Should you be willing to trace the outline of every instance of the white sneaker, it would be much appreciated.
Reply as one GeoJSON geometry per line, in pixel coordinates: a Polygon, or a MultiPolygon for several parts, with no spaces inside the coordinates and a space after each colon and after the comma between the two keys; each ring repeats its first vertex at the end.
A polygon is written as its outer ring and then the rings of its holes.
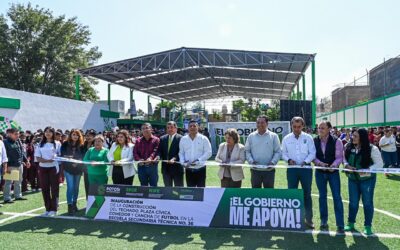
{"type": "Polygon", "coordinates": [[[48,216],[50,212],[48,211],[47,211],[42,214],[40,215],[43,217],[47,217],[48,216]]]}
{"type": "Polygon", "coordinates": [[[48,214],[49,217],[53,217],[57,215],[57,212],[55,211],[50,211],[48,214]]]}

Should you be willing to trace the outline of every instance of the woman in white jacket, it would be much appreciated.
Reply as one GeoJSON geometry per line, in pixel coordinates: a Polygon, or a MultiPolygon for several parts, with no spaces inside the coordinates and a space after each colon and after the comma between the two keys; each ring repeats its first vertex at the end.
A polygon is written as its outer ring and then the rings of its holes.
{"type": "Polygon", "coordinates": [[[132,185],[133,183],[134,176],[136,172],[133,162],[134,157],[133,156],[133,150],[134,144],[130,143],[128,131],[124,130],[120,130],[117,134],[116,141],[112,145],[107,156],[108,160],[113,164],[109,172],[109,175],[112,176],[113,184],[132,185]]]}
{"type": "Polygon", "coordinates": [[[229,129],[224,133],[226,142],[220,144],[215,160],[216,162],[220,163],[220,168],[218,174],[221,181],[221,187],[234,188],[240,188],[242,183],[242,179],[244,179],[243,168],[240,166],[232,166],[229,164],[243,164],[245,160],[245,150],[244,145],[240,144],[238,132],[234,129],[229,129]]]}

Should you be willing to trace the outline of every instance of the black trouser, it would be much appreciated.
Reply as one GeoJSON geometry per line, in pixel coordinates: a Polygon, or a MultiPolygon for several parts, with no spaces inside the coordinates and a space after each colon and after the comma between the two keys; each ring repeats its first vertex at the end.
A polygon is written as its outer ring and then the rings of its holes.
{"type": "MultiPolygon", "coordinates": [[[[24,192],[28,191],[28,169],[25,164],[23,167],[23,176],[21,186],[22,192],[24,192]]],[[[32,190],[32,187],[31,188],[32,190]]]]}
{"type": "Polygon", "coordinates": [[[186,169],[186,179],[187,187],[205,187],[206,179],[206,167],[204,167],[198,170],[196,170],[186,169]]]}
{"type": "Polygon", "coordinates": [[[265,188],[274,188],[275,172],[275,170],[267,171],[260,171],[251,169],[251,180],[252,188],[261,188],[263,184],[264,189],[265,188]]]}
{"type": "Polygon", "coordinates": [[[240,188],[242,183],[241,179],[240,181],[235,181],[231,178],[229,177],[223,177],[223,179],[221,179],[221,187],[224,188],[240,188]]]}
{"type": "Polygon", "coordinates": [[[178,187],[182,187],[183,185],[183,173],[172,173],[174,174],[167,173],[163,173],[162,176],[163,176],[163,180],[165,187],[171,187],[173,186],[178,187]]]}
{"type": "Polygon", "coordinates": [[[134,176],[128,177],[129,178],[124,178],[123,170],[122,166],[114,166],[113,169],[112,177],[113,183],[114,184],[128,185],[132,185],[133,183],[134,176]]]}
{"type": "Polygon", "coordinates": [[[40,187],[39,176],[39,164],[36,162],[31,162],[31,166],[28,170],[28,179],[31,186],[31,189],[37,189],[40,187]]]}

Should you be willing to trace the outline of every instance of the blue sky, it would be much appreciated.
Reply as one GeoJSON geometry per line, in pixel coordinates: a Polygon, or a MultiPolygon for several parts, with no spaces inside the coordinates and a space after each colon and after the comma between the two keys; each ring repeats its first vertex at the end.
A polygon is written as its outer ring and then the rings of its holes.
{"type": "MultiPolygon", "coordinates": [[[[30,1],[32,4],[51,9],[55,15],[64,14],[68,17],[77,16],[81,23],[89,26],[92,33],[92,46],[98,46],[103,55],[98,64],[105,63],[180,47],[199,47],[306,53],[317,53],[316,61],[317,97],[329,96],[336,83],[351,82],[354,78],[365,74],[365,70],[380,64],[383,60],[400,54],[399,12],[400,8],[400,1],[325,1],[321,0],[303,1],[233,1],[170,1],[87,0],[43,1],[30,1]]],[[[129,91],[122,87],[112,86],[112,99],[129,100],[129,91]]],[[[146,110],[147,95],[136,92],[134,96],[138,107],[146,110]]],[[[0,13],[5,14],[11,3],[25,3],[29,1],[13,1],[1,0],[0,5],[0,13]]],[[[97,89],[102,100],[107,97],[106,83],[101,83],[97,89]]],[[[311,93],[311,86],[307,87],[307,94],[311,93]]],[[[308,75],[307,83],[311,82],[308,75]]]]}

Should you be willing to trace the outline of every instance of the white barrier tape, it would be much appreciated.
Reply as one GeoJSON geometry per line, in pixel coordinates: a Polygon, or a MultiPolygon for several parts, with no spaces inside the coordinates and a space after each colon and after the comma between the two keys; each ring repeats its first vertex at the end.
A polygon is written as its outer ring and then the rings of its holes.
{"type": "MultiPolygon", "coordinates": [[[[223,165],[234,167],[244,167],[251,168],[257,170],[261,170],[284,169],[294,168],[301,169],[313,169],[343,171],[351,173],[351,172],[355,172],[363,174],[375,173],[384,174],[400,174],[400,168],[386,168],[372,169],[352,170],[344,168],[335,168],[318,166],[306,165],[257,165],[247,164],[225,164],[223,165]]],[[[56,156],[55,161],[62,162],[66,162],[78,164],[97,165],[137,165],[141,163],[147,164],[151,164],[151,163],[144,161],[114,162],[116,163],[106,162],[86,162],[69,158],[57,157],[56,156]]],[[[185,168],[194,169],[199,169],[205,166],[221,166],[221,164],[217,162],[211,161],[207,161],[200,164],[189,165],[176,162],[174,163],[183,165],[185,168]]],[[[158,162],[170,162],[165,160],[160,160],[153,163],[154,164],[158,162]]]]}

